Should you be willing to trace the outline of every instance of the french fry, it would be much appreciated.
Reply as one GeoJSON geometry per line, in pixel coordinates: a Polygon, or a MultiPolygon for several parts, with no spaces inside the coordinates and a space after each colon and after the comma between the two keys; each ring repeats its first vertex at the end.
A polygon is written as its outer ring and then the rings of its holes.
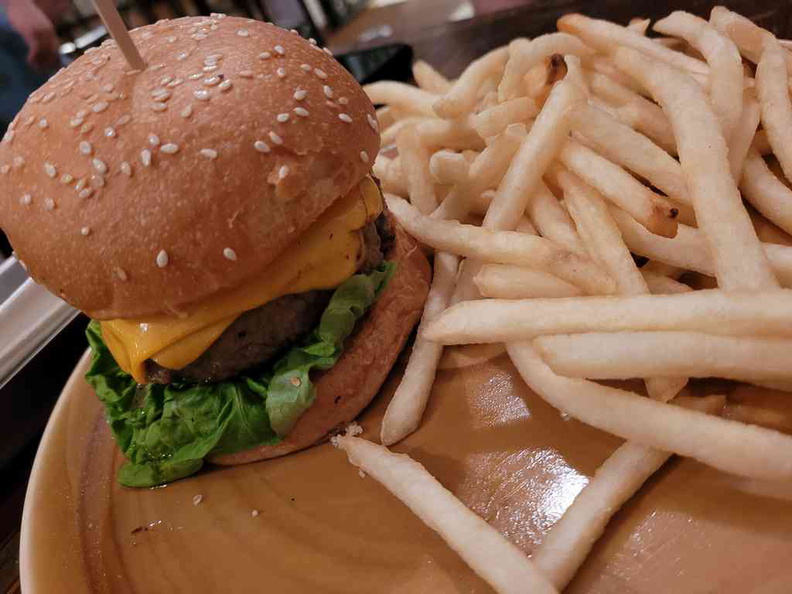
{"type": "Polygon", "coordinates": [[[479,150],[484,148],[485,144],[470,124],[468,118],[457,120],[441,120],[437,119],[425,120],[417,124],[416,128],[423,144],[432,149],[443,148],[455,150],[464,150],[468,149],[479,150]]]}
{"type": "Polygon", "coordinates": [[[436,117],[433,107],[439,96],[404,83],[389,81],[378,81],[364,86],[364,90],[372,103],[386,105],[392,108],[396,108],[410,114],[436,117]]]}
{"type": "Polygon", "coordinates": [[[433,320],[447,307],[454,289],[459,260],[457,256],[440,252],[435,255],[434,264],[434,278],[429,292],[416,339],[401,381],[388,406],[382,422],[380,437],[383,445],[393,445],[417,429],[426,406],[443,349],[443,345],[425,340],[421,333],[421,327],[433,320]]]}
{"type": "Polygon", "coordinates": [[[559,161],[571,171],[598,190],[607,199],[627,212],[653,233],[672,238],[676,234],[678,209],[666,199],[653,192],[620,167],[581,144],[573,139],[567,139],[559,154],[559,161]]]}
{"type": "Polygon", "coordinates": [[[556,590],[521,551],[441,485],[423,466],[406,455],[392,453],[386,448],[357,437],[339,436],[333,439],[333,444],[345,451],[351,463],[376,480],[401,501],[427,525],[440,535],[446,542],[470,567],[499,593],[521,593],[554,594],[556,590]]]}
{"type": "Polygon", "coordinates": [[[773,36],[765,37],[761,58],[756,68],[756,86],[761,108],[761,121],[771,147],[781,166],[787,179],[792,179],[792,146],[789,141],[792,136],[792,103],[789,96],[788,75],[785,57],[790,54],[782,49],[773,36]]]}
{"type": "Polygon", "coordinates": [[[744,198],[750,202],[763,216],[780,228],[788,233],[792,233],[792,190],[774,175],[760,155],[755,150],[750,150],[744,164],[741,187],[744,198]]]}
{"type": "Polygon", "coordinates": [[[518,123],[524,123],[535,116],[538,112],[536,104],[530,97],[520,97],[505,102],[479,113],[473,117],[472,126],[482,138],[494,136],[505,130],[508,125],[518,123]]]}
{"type": "Polygon", "coordinates": [[[588,251],[605,269],[614,280],[619,294],[647,294],[649,290],[630,253],[622,240],[619,229],[613,220],[603,199],[598,193],[570,172],[559,168],[557,180],[564,193],[565,202],[588,251]]]}
{"type": "Polygon", "coordinates": [[[758,130],[754,138],[752,146],[760,155],[765,156],[769,155],[773,152],[766,134],[764,130],[758,130]]]}
{"type": "Polygon", "coordinates": [[[592,332],[614,332],[646,330],[695,331],[734,336],[792,336],[792,290],[776,290],[754,293],[727,293],[713,289],[672,295],[596,296],[555,299],[506,300],[482,300],[460,303],[452,306],[425,329],[426,338],[446,344],[521,341],[541,335],[592,332]]]}
{"type": "Polygon", "coordinates": [[[530,343],[507,343],[507,351],[527,385],[552,406],[589,425],[647,446],[694,458],[726,472],[757,479],[787,481],[792,480],[792,437],[768,429],[752,426],[657,402],[630,392],[579,379],[561,377],[553,372],[542,360],[530,343]]]}
{"type": "Polygon", "coordinates": [[[586,78],[594,94],[602,100],[613,106],[617,119],[627,124],[651,139],[670,154],[676,155],[676,144],[667,118],[660,107],[640,95],[616,82],[609,77],[596,72],[588,72],[586,78]]]}
{"type": "Polygon", "coordinates": [[[505,353],[505,346],[502,344],[479,344],[477,345],[465,345],[454,347],[448,347],[444,348],[443,355],[438,365],[438,369],[443,371],[459,369],[474,366],[493,359],[505,353]]]}
{"type": "Polygon", "coordinates": [[[559,204],[558,200],[544,183],[540,183],[533,197],[529,203],[526,212],[529,218],[534,224],[542,237],[548,238],[563,247],[577,254],[587,255],[587,251],[580,238],[573,222],[564,208],[559,204]]]}
{"type": "Polygon", "coordinates": [[[650,19],[632,18],[626,28],[627,28],[645,37],[650,23],[650,19]]]}
{"type": "MultiPolygon", "coordinates": [[[[763,45],[765,40],[773,37],[770,32],[758,26],[748,19],[721,6],[716,6],[711,10],[710,21],[714,27],[732,39],[744,57],[755,64],[759,63],[764,49],[763,45]]],[[[792,54],[784,57],[788,69],[792,69],[792,54]]]]}
{"type": "Polygon", "coordinates": [[[437,183],[447,185],[463,183],[467,183],[468,179],[468,162],[462,154],[447,150],[441,150],[431,155],[429,163],[429,169],[432,176],[437,183]]]}
{"type": "Polygon", "coordinates": [[[477,94],[485,80],[493,78],[498,79],[502,74],[509,56],[509,47],[501,47],[491,51],[468,65],[464,71],[447,92],[436,101],[434,108],[435,113],[445,119],[455,119],[471,113],[475,106],[478,98],[477,94]]]}
{"type": "Polygon", "coordinates": [[[654,30],[664,34],[681,37],[702,54],[710,67],[710,80],[709,93],[713,108],[720,121],[724,138],[728,140],[736,127],[742,111],[743,93],[743,74],[742,61],[736,45],[727,37],[721,34],[705,20],[683,11],[676,11],[654,24],[654,30]]]}
{"type": "Polygon", "coordinates": [[[409,116],[396,121],[380,134],[381,147],[385,147],[390,145],[395,142],[398,135],[402,130],[408,127],[415,127],[416,125],[426,121],[431,121],[431,119],[424,116],[409,116]]]}
{"type": "Polygon", "coordinates": [[[622,332],[618,333],[591,333],[537,337],[533,344],[542,357],[555,372],[565,376],[592,379],[628,379],[647,376],[666,377],[688,376],[693,377],[714,377],[751,382],[755,380],[774,381],[789,381],[792,377],[792,368],[789,364],[789,354],[792,350],[792,339],[769,337],[732,337],[690,332],[622,332]]]}
{"type": "Polygon", "coordinates": [[[410,200],[422,213],[429,213],[436,209],[438,204],[429,168],[429,151],[422,143],[417,130],[413,127],[408,127],[399,133],[397,140],[397,146],[410,200]]]}
{"type": "Polygon", "coordinates": [[[428,92],[439,95],[442,95],[450,89],[451,83],[428,63],[422,60],[417,60],[412,67],[413,76],[418,86],[428,92]]]}
{"type": "Polygon", "coordinates": [[[564,33],[551,33],[529,40],[520,38],[511,42],[509,46],[509,58],[501,81],[498,87],[498,95],[501,102],[520,96],[521,87],[523,78],[531,69],[547,60],[554,54],[567,55],[575,55],[580,57],[592,55],[592,51],[577,37],[564,33]]]}
{"type": "Polygon", "coordinates": [[[383,191],[397,195],[401,197],[408,197],[408,193],[407,184],[402,169],[399,157],[392,159],[378,155],[374,165],[373,172],[380,180],[382,184],[383,191]]]}
{"type": "Polygon", "coordinates": [[[610,59],[604,56],[597,55],[587,57],[583,62],[585,67],[593,71],[606,76],[623,87],[643,96],[649,95],[640,85],[637,81],[627,76],[616,68],[610,59]]]}
{"type": "Polygon", "coordinates": [[[573,114],[574,122],[572,127],[586,138],[602,156],[632,171],[646,179],[676,202],[683,204],[692,204],[679,163],[649,139],[595,107],[589,105],[582,108],[573,114]]]}
{"type": "Polygon", "coordinates": [[[739,184],[742,178],[744,163],[755,136],[760,119],[760,107],[755,97],[753,90],[747,88],[744,92],[742,112],[728,143],[728,155],[730,168],[735,181],[739,184]]]}
{"type": "Polygon", "coordinates": [[[577,287],[555,276],[542,271],[518,266],[491,264],[483,265],[473,279],[483,296],[504,299],[524,299],[533,298],[568,297],[582,295],[582,291],[577,287]]]}
{"type": "Polygon", "coordinates": [[[700,87],[686,74],[657,60],[652,60],[633,50],[618,48],[613,55],[617,66],[640,81],[653,95],[668,113],[677,141],[681,164],[689,189],[699,226],[704,233],[712,253],[719,285],[727,290],[778,288],[778,283],[764,254],[729,168],[726,145],[715,116],[700,87]]]}
{"type": "Polygon", "coordinates": [[[527,134],[523,124],[510,124],[503,132],[493,139],[472,163],[469,171],[473,186],[473,191],[477,192],[497,187],[508,169],[512,159],[519,149],[527,134]]]}
{"type": "Polygon", "coordinates": [[[616,47],[623,46],[633,49],[653,58],[686,71],[707,75],[710,70],[706,63],[658,44],[635,32],[611,22],[590,18],[579,14],[566,14],[557,21],[558,30],[574,34],[589,46],[603,53],[610,54],[616,47]]]}
{"type": "Polygon", "coordinates": [[[512,231],[496,231],[471,225],[464,225],[450,221],[437,220],[422,216],[417,209],[398,197],[386,195],[388,208],[403,228],[418,240],[436,249],[481,261],[516,264],[534,267],[547,271],[582,288],[585,292],[595,294],[607,294],[613,292],[613,281],[605,275],[587,258],[570,252],[543,238],[512,231]]]}
{"type": "Polygon", "coordinates": [[[659,295],[666,294],[676,294],[689,292],[693,290],[691,287],[672,278],[663,275],[642,271],[642,273],[651,294],[659,295]]]}
{"type": "MultiPolygon", "coordinates": [[[[564,588],[582,564],[595,542],[600,537],[611,518],[667,460],[672,455],[668,452],[644,446],[634,442],[627,442],[618,448],[600,467],[592,478],[546,535],[532,557],[535,566],[559,588],[564,588]]],[[[676,399],[683,406],[712,414],[723,408],[724,399],[721,395],[702,398],[676,399]]]]}

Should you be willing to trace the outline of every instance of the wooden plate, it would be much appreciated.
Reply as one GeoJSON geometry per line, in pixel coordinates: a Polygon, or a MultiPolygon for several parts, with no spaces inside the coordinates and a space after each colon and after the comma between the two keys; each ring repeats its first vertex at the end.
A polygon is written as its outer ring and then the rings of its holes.
{"type": "MultiPolygon", "coordinates": [[[[99,404],[82,377],[87,365],[84,357],[65,388],[39,450],[27,496],[21,544],[22,586],[28,594],[99,592],[125,593],[168,592],[383,592],[396,593],[489,591],[438,537],[370,478],[361,478],[342,453],[327,444],[281,459],[228,468],[216,468],[163,488],[136,491],[120,487],[113,478],[121,460],[102,417],[99,404]],[[199,506],[192,503],[195,495],[203,495],[199,506]]],[[[526,388],[505,356],[474,367],[439,374],[423,427],[395,449],[413,455],[474,510],[529,554],[620,440],[570,420],[566,420],[526,388]]],[[[615,518],[567,592],[611,593],[789,592],[792,580],[792,497],[778,487],[751,483],[713,471],[689,460],[675,460],[662,470],[615,518]]],[[[401,373],[399,367],[361,422],[368,437],[376,436],[383,411],[401,373]]],[[[789,420],[790,402],[730,384],[719,385],[745,404],[756,398],[789,420]]]]}

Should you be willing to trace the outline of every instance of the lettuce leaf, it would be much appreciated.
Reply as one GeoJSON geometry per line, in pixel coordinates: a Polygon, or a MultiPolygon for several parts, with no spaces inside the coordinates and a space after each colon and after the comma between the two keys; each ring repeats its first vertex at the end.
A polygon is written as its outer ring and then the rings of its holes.
{"type": "Polygon", "coordinates": [[[252,370],[226,381],[209,384],[174,383],[168,385],[154,384],[140,385],[119,367],[102,339],[99,322],[90,322],[86,333],[92,352],[91,365],[85,376],[105,408],[105,414],[115,439],[128,461],[118,472],[118,481],[127,487],[150,487],[180,479],[200,471],[205,457],[211,453],[231,453],[261,445],[278,443],[292,428],[301,414],[311,406],[315,398],[315,389],[309,377],[310,371],[330,369],[341,356],[345,339],[351,334],[356,323],[373,304],[395,270],[395,264],[386,262],[370,273],[354,275],[336,289],[320,319],[320,323],[301,345],[294,346],[272,365],[252,370]]]}

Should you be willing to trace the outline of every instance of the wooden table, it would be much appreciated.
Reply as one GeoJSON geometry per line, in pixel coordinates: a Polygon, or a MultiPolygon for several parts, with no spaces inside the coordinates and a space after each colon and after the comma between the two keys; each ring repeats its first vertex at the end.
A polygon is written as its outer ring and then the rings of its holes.
{"type": "MultiPolygon", "coordinates": [[[[659,18],[675,10],[684,9],[706,17],[715,3],[698,0],[687,2],[679,0],[660,2],[639,1],[559,2],[539,0],[528,5],[453,23],[405,31],[387,41],[402,41],[413,45],[416,57],[426,60],[448,76],[457,76],[468,62],[494,47],[506,44],[515,37],[533,37],[555,29],[555,20],[567,12],[578,12],[626,23],[633,17],[659,18]]],[[[4,476],[6,483],[0,483],[0,588],[9,588],[8,592],[16,592],[19,584],[9,574],[15,571],[15,559],[7,551],[14,551],[24,490],[35,445],[42,426],[24,428],[31,433],[28,449],[20,454],[15,466],[4,476]]],[[[30,393],[45,400],[48,406],[53,404],[70,370],[85,347],[82,331],[86,321],[81,320],[74,323],[59,339],[62,356],[47,361],[42,368],[42,382],[28,388],[30,393]]],[[[740,0],[726,4],[782,37],[792,37],[792,3],[783,3],[772,0],[740,0]]],[[[362,43],[344,46],[333,45],[335,52],[374,45],[362,43]]],[[[14,429],[5,427],[0,418],[0,435],[14,429]]],[[[39,415],[39,425],[47,415],[39,415]]],[[[24,393],[16,398],[26,398],[24,393]]],[[[425,2],[429,0],[411,0],[425,2]]]]}

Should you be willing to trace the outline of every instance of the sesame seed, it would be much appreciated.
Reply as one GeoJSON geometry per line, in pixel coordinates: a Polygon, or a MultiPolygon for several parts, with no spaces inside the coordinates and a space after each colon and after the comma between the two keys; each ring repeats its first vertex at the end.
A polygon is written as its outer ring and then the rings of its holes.
{"type": "Polygon", "coordinates": [[[168,100],[171,96],[170,92],[164,88],[158,88],[151,92],[153,98],[159,101],[163,102],[168,100]]]}
{"type": "Polygon", "coordinates": [[[23,194],[19,200],[20,204],[24,205],[28,205],[32,202],[32,198],[30,194],[23,194]]]}
{"type": "Polygon", "coordinates": [[[174,88],[180,85],[185,81],[181,78],[177,78],[167,83],[166,87],[170,88],[174,88]]]}
{"type": "Polygon", "coordinates": [[[321,49],[328,55],[332,57],[333,55],[333,53],[329,48],[325,47],[321,49]]]}
{"type": "Polygon", "coordinates": [[[38,127],[41,129],[45,129],[49,127],[49,124],[47,119],[45,118],[41,118],[38,123],[38,127]]]}
{"type": "Polygon", "coordinates": [[[188,54],[184,52],[180,52],[182,53],[177,54],[176,58],[178,61],[182,61],[187,58],[188,54]]]}
{"type": "Polygon", "coordinates": [[[119,166],[121,172],[128,177],[132,177],[132,170],[131,166],[127,161],[123,161],[120,165],[120,168],[119,166]]]}
{"type": "Polygon", "coordinates": [[[54,99],[55,97],[55,93],[53,92],[49,92],[42,98],[42,102],[44,103],[48,103],[54,99]]]}
{"type": "Polygon", "coordinates": [[[86,134],[92,130],[94,126],[90,123],[85,123],[80,129],[80,133],[85,134],[86,134]]]}
{"type": "Polygon", "coordinates": [[[194,39],[197,40],[201,40],[206,39],[206,35],[203,33],[195,33],[197,34],[190,36],[194,39]]]}
{"type": "Polygon", "coordinates": [[[267,51],[266,51],[259,53],[259,58],[263,60],[265,60],[271,58],[271,53],[267,51]]]}
{"type": "Polygon", "coordinates": [[[303,63],[300,67],[303,71],[308,72],[309,72],[313,69],[312,68],[309,64],[303,63]]]}
{"type": "Polygon", "coordinates": [[[263,141],[259,140],[258,140],[254,142],[254,146],[255,150],[256,150],[263,153],[269,153],[271,149],[270,148],[268,144],[263,141]]]}
{"type": "Polygon", "coordinates": [[[278,172],[278,176],[280,180],[285,179],[289,172],[289,170],[288,166],[284,165],[282,166],[281,166],[278,172]]]}
{"type": "Polygon", "coordinates": [[[4,136],[3,137],[3,142],[7,143],[12,141],[14,136],[14,131],[12,130],[7,130],[4,136]]]}
{"type": "Polygon", "coordinates": [[[4,174],[3,175],[7,174],[10,169],[10,166],[7,164],[5,164],[0,167],[0,174],[4,174]]]}
{"type": "Polygon", "coordinates": [[[79,146],[79,152],[84,155],[89,155],[93,152],[93,148],[90,142],[86,141],[81,141],[78,146],[79,146]]]}
{"type": "Polygon", "coordinates": [[[125,281],[129,278],[125,270],[121,268],[116,268],[115,270],[116,274],[120,280],[125,281]]]}
{"type": "Polygon", "coordinates": [[[48,177],[52,178],[56,177],[57,173],[57,170],[55,166],[48,162],[44,162],[44,169],[45,173],[48,177]]]}
{"type": "Polygon", "coordinates": [[[202,70],[204,72],[211,72],[218,69],[220,67],[219,66],[215,64],[211,64],[203,67],[202,70]]]}
{"type": "Polygon", "coordinates": [[[293,110],[296,115],[300,117],[308,117],[309,113],[307,109],[300,107],[298,107],[293,110]]]}
{"type": "Polygon", "coordinates": [[[107,170],[107,166],[105,162],[100,159],[96,158],[91,162],[96,170],[101,173],[105,173],[107,170]]]}
{"type": "Polygon", "coordinates": [[[217,158],[218,154],[216,150],[205,148],[200,150],[200,154],[205,157],[212,160],[217,158]]]}
{"type": "Polygon", "coordinates": [[[312,38],[309,38],[309,43],[312,45],[317,45],[317,43],[316,39],[312,38]]]}
{"type": "Polygon", "coordinates": [[[286,70],[285,69],[281,67],[282,68],[278,68],[276,72],[277,76],[282,79],[285,78],[286,74],[286,70]]]}
{"type": "Polygon", "coordinates": [[[85,188],[81,190],[80,190],[77,196],[81,199],[85,199],[89,198],[92,194],[94,189],[90,188],[85,188]]]}
{"type": "Polygon", "coordinates": [[[73,180],[74,179],[72,175],[68,173],[65,174],[60,177],[60,182],[63,184],[70,184],[73,180]]]}
{"type": "Polygon", "coordinates": [[[342,121],[346,123],[351,123],[352,119],[348,114],[344,113],[339,113],[338,118],[342,121]]]}
{"type": "Polygon", "coordinates": [[[212,86],[220,83],[221,82],[221,78],[217,76],[211,76],[211,77],[204,79],[203,84],[207,86],[212,86]]]}
{"type": "Polygon", "coordinates": [[[345,106],[348,104],[348,99],[345,97],[340,97],[338,100],[339,104],[345,106]]]}
{"type": "Polygon", "coordinates": [[[129,115],[124,115],[117,120],[116,125],[118,126],[122,126],[130,122],[131,120],[131,116],[129,115]]]}
{"type": "Polygon", "coordinates": [[[169,257],[166,251],[164,250],[160,250],[156,257],[156,263],[158,267],[163,268],[167,266],[169,262],[169,257]]]}
{"type": "Polygon", "coordinates": [[[369,114],[367,114],[367,120],[369,125],[374,131],[378,131],[378,123],[376,119],[377,118],[375,118],[369,114]]]}
{"type": "Polygon", "coordinates": [[[192,107],[191,105],[187,105],[180,113],[181,117],[185,118],[189,118],[191,116],[192,112],[192,107]]]}
{"type": "Polygon", "coordinates": [[[324,85],[323,89],[324,95],[328,98],[332,99],[333,97],[333,91],[331,87],[327,85],[324,85]]]}
{"type": "Polygon", "coordinates": [[[251,516],[254,518],[259,516],[260,511],[255,509],[251,511],[251,516]]]}
{"type": "Polygon", "coordinates": [[[211,54],[205,58],[205,62],[216,62],[221,59],[223,58],[223,54],[211,54]]]}
{"type": "Polygon", "coordinates": [[[204,75],[201,73],[193,73],[188,76],[188,78],[192,80],[196,80],[203,77],[204,75]]]}
{"type": "Polygon", "coordinates": [[[55,201],[51,198],[45,198],[43,202],[43,206],[45,211],[50,211],[54,210],[55,206],[55,201]]]}
{"type": "Polygon", "coordinates": [[[105,137],[112,138],[116,137],[117,134],[115,129],[111,127],[107,127],[106,129],[105,127],[104,133],[105,137]]]}
{"type": "Polygon", "coordinates": [[[177,38],[174,36],[168,36],[166,39],[168,43],[172,43],[176,42],[177,38]]]}
{"type": "Polygon", "coordinates": [[[285,55],[285,51],[283,47],[281,45],[277,45],[274,47],[274,51],[280,55],[282,56],[285,55]]]}
{"type": "Polygon", "coordinates": [[[179,151],[179,147],[177,144],[173,143],[168,143],[163,145],[160,149],[161,152],[168,154],[174,154],[179,151]]]}
{"type": "Polygon", "coordinates": [[[194,92],[194,95],[196,99],[203,101],[208,101],[210,98],[210,92],[204,89],[199,89],[194,92]]]}
{"type": "Polygon", "coordinates": [[[33,123],[35,120],[35,116],[29,116],[26,120],[24,124],[27,128],[28,127],[33,124],[33,123]]]}
{"type": "Polygon", "coordinates": [[[231,89],[232,87],[232,81],[230,80],[224,80],[219,86],[219,88],[221,92],[225,92],[231,89]]]}
{"type": "Polygon", "coordinates": [[[95,188],[101,188],[105,186],[105,178],[100,175],[92,175],[90,179],[90,184],[95,188]]]}
{"type": "Polygon", "coordinates": [[[150,106],[153,111],[157,112],[161,112],[166,110],[167,108],[167,104],[162,102],[154,102],[150,106]]]}
{"type": "Polygon", "coordinates": [[[98,113],[102,112],[107,109],[107,107],[110,105],[106,102],[104,100],[93,105],[91,109],[94,113],[98,113]]]}
{"type": "Polygon", "coordinates": [[[84,123],[84,119],[79,117],[75,118],[72,118],[69,123],[69,124],[71,128],[75,128],[82,125],[84,123]]]}
{"type": "Polygon", "coordinates": [[[86,183],[84,179],[80,179],[75,186],[75,191],[79,192],[84,188],[86,183]]]}
{"type": "Polygon", "coordinates": [[[114,89],[114,85],[111,83],[107,83],[109,84],[105,84],[102,88],[102,90],[108,93],[112,92],[114,89]]]}
{"type": "Polygon", "coordinates": [[[245,78],[252,78],[254,74],[252,71],[248,70],[243,70],[238,73],[240,77],[245,78]]]}
{"type": "Polygon", "coordinates": [[[150,146],[155,147],[159,145],[160,143],[160,138],[155,134],[152,133],[148,135],[148,141],[150,145],[150,146]]]}
{"type": "Polygon", "coordinates": [[[369,156],[367,152],[362,150],[359,154],[360,158],[363,163],[368,163],[369,161],[369,156]]]}
{"type": "Polygon", "coordinates": [[[198,505],[202,502],[203,498],[204,497],[200,494],[196,495],[192,498],[193,505],[197,506],[198,505]]]}
{"type": "Polygon", "coordinates": [[[327,78],[327,74],[322,70],[318,68],[314,68],[314,74],[319,78],[323,80],[327,78]]]}
{"type": "Polygon", "coordinates": [[[91,231],[90,227],[84,226],[86,227],[82,227],[80,231],[81,235],[86,236],[88,236],[91,232],[91,231]]]}
{"type": "Polygon", "coordinates": [[[141,163],[146,167],[150,166],[152,162],[152,154],[150,150],[146,149],[141,151],[140,156],[141,163]]]}
{"type": "Polygon", "coordinates": [[[301,101],[305,99],[307,95],[307,91],[302,89],[298,89],[294,94],[294,99],[298,101],[301,101]]]}
{"type": "Polygon", "coordinates": [[[283,139],[276,133],[272,131],[270,131],[268,135],[270,139],[274,144],[278,145],[282,145],[283,143],[283,139]]]}
{"type": "Polygon", "coordinates": [[[23,166],[25,163],[25,159],[21,156],[15,156],[12,161],[13,167],[17,168],[23,166]]]}
{"type": "Polygon", "coordinates": [[[248,37],[249,35],[249,31],[245,29],[241,29],[237,31],[237,35],[241,37],[248,37]]]}
{"type": "Polygon", "coordinates": [[[232,261],[236,261],[237,259],[237,255],[235,251],[231,248],[227,247],[223,249],[223,254],[225,258],[232,261]]]}
{"type": "Polygon", "coordinates": [[[288,113],[280,113],[282,114],[278,114],[276,118],[279,123],[284,123],[288,121],[290,117],[288,113]]]}

